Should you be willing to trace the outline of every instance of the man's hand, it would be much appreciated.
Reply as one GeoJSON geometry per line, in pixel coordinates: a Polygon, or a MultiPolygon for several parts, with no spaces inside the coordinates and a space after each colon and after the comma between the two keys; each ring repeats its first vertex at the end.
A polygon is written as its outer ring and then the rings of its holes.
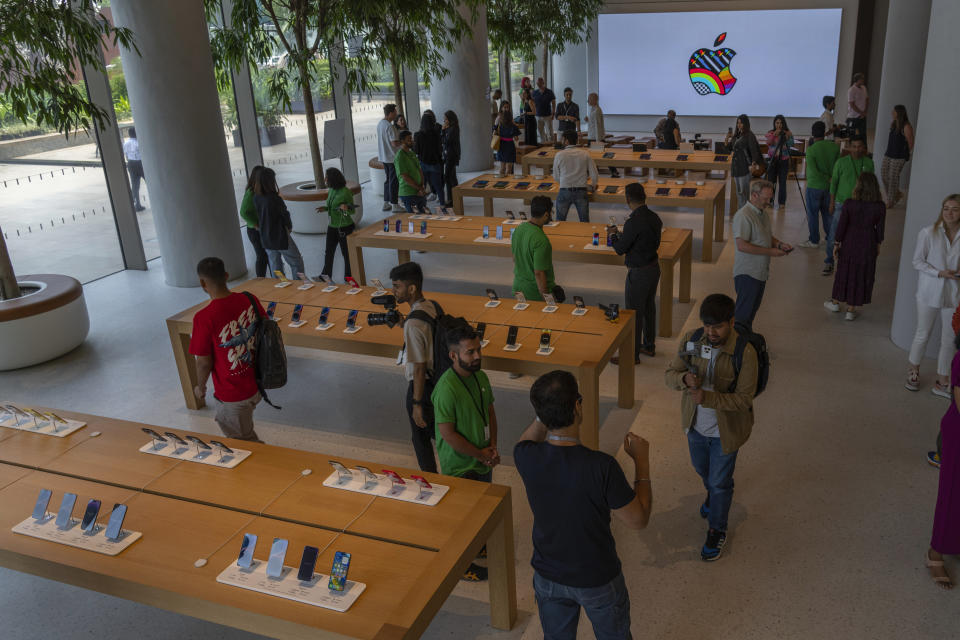
{"type": "Polygon", "coordinates": [[[691,372],[687,372],[683,377],[682,380],[685,386],[689,389],[694,389],[699,388],[701,383],[699,377],[695,374],[691,372]]]}
{"type": "Polygon", "coordinates": [[[689,389],[687,392],[690,396],[693,402],[698,405],[702,404],[704,397],[705,393],[702,388],[698,388],[694,389],[689,389]]]}
{"type": "Polygon", "coordinates": [[[943,270],[937,273],[940,278],[947,279],[960,280],[960,277],[957,276],[956,272],[948,270],[943,270]]]}
{"type": "Polygon", "coordinates": [[[829,212],[832,216],[833,215],[835,211],[835,202],[831,200],[830,204],[829,205],[829,212]]]}
{"type": "Polygon", "coordinates": [[[485,465],[491,467],[495,466],[500,463],[500,457],[496,448],[492,446],[489,446],[480,450],[480,454],[477,459],[485,465]]]}
{"type": "Polygon", "coordinates": [[[204,400],[206,393],[206,385],[196,385],[194,388],[194,395],[200,400],[204,400]]]}
{"type": "Polygon", "coordinates": [[[339,206],[339,209],[343,211],[348,211],[350,206],[344,203],[339,206]]]}
{"type": "Polygon", "coordinates": [[[633,433],[628,432],[624,439],[624,449],[626,453],[636,460],[647,460],[649,453],[649,442],[640,436],[633,433]]]}
{"type": "Polygon", "coordinates": [[[768,249],[770,256],[775,257],[781,257],[786,255],[786,252],[776,247],[768,249]]]}
{"type": "Polygon", "coordinates": [[[423,409],[422,405],[418,405],[414,404],[412,408],[412,416],[415,423],[418,427],[422,429],[428,426],[423,416],[423,409]]]}

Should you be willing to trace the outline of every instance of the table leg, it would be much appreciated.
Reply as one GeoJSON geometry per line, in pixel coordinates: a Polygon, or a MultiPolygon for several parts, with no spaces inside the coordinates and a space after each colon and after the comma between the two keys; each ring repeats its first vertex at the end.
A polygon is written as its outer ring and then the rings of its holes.
{"type": "Polygon", "coordinates": [[[194,388],[198,383],[194,356],[189,353],[190,335],[179,332],[173,324],[168,323],[168,331],[181,384],[182,391],[187,408],[195,410],[203,408],[206,400],[197,398],[194,393],[194,388]]]}
{"type": "MultiPolygon", "coordinates": [[[[597,449],[599,445],[599,372],[597,367],[583,367],[579,369],[578,384],[582,400],[582,407],[583,415],[580,432],[581,441],[584,446],[593,449],[597,449]]],[[[622,362],[619,368],[628,370],[631,380],[633,376],[633,347],[631,343],[629,353],[625,349],[625,344],[620,344],[620,351],[622,362]]],[[[624,371],[620,371],[621,379],[624,371]]]]}
{"type": "Polygon", "coordinates": [[[410,262],[410,251],[407,249],[397,249],[398,260],[398,264],[402,264],[410,262]]]}
{"type": "MultiPolygon", "coordinates": [[[[734,179],[731,173],[727,172],[729,176],[729,187],[730,191],[729,196],[729,214],[732,219],[738,207],[736,192],[736,186],[734,183],[734,179]]],[[[725,184],[728,182],[725,178],[725,184]]]]}
{"type": "MultiPolygon", "coordinates": [[[[624,366],[622,361],[618,369],[618,407],[628,409],[633,407],[634,403],[634,390],[635,366],[624,366]]],[[[632,362],[636,340],[640,338],[634,332],[635,323],[631,321],[628,326],[623,339],[619,346],[619,352],[623,359],[623,354],[627,354],[626,362],[632,362]]],[[[594,379],[598,381],[598,375],[594,379]]]]}
{"type": "Polygon", "coordinates": [[[714,232],[714,213],[715,205],[711,203],[704,207],[703,238],[701,261],[708,262],[712,262],[712,248],[714,232]]]}
{"type": "Polygon", "coordinates": [[[672,334],[672,321],[674,277],[674,264],[669,261],[661,261],[661,276],[659,286],[660,291],[659,300],[659,308],[658,335],[661,337],[670,337],[672,334]]]}
{"type": "Polygon", "coordinates": [[[483,196],[483,215],[486,217],[493,217],[493,201],[492,197],[488,196],[483,196]]]}
{"type": "Polygon", "coordinates": [[[352,233],[347,236],[348,251],[347,254],[350,260],[352,273],[360,285],[366,286],[365,268],[362,251],[362,247],[358,245],[352,233]]]}
{"type": "Polygon", "coordinates": [[[464,210],[463,195],[459,190],[455,188],[453,195],[453,209],[455,214],[460,215],[464,215],[464,210]]]}
{"type": "Polygon", "coordinates": [[[692,240],[686,246],[679,257],[679,301],[685,303],[690,301],[691,291],[692,269],[692,240]]]}
{"type": "Polygon", "coordinates": [[[726,186],[724,185],[721,189],[716,198],[714,204],[715,214],[714,214],[716,230],[715,231],[715,240],[722,243],[724,239],[725,215],[724,217],[725,195],[726,186]]]}
{"type": "Polygon", "coordinates": [[[489,590],[491,613],[491,624],[494,628],[509,630],[515,625],[517,612],[514,546],[513,534],[512,503],[509,488],[505,488],[506,493],[499,507],[499,521],[487,541],[489,590]]]}
{"type": "Polygon", "coordinates": [[[524,175],[531,175],[532,168],[529,162],[522,160],[521,163],[521,170],[524,175]]]}

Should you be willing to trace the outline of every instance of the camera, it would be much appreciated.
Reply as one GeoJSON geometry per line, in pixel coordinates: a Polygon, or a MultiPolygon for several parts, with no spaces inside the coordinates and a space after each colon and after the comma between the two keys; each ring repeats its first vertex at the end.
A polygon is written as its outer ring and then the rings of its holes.
{"type": "Polygon", "coordinates": [[[607,320],[611,322],[617,322],[619,318],[619,303],[613,303],[608,306],[603,304],[598,305],[600,309],[604,311],[604,315],[607,320]]]}
{"type": "Polygon", "coordinates": [[[388,294],[374,296],[370,300],[373,304],[377,304],[382,306],[387,310],[382,313],[370,313],[367,318],[368,326],[377,326],[386,325],[391,329],[402,322],[403,317],[396,308],[397,305],[395,296],[388,294]]]}

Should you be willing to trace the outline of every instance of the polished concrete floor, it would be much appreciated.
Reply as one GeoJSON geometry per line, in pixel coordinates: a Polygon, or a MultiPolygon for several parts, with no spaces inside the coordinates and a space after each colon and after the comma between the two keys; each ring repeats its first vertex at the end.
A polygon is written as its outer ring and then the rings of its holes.
{"type": "MultiPolygon", "coordinates": [[[[801,249],[776,260],[755,327],[767,337],[773,357],[770,386],[755,403],[756,423],[752,437],[740,452],[727,549],[719,562],[706,564],[697,555],[707,529],[697,512],[704,490],[691,468],[679,419],[679,394],[664,387],[663,370],[677,339],[660,339],[657,356],[637,367],[635,408],[616,408],[616,370],[609,366],[601,378],[601,447],[627,465],[619,443],[628,429],[651,441],[654,510],[648,529],[633,533],[615,522],[614,531],[631,599],[635,638],[951,638],[960,612],[960,590],[948,594],[934,587],[921,562],[930,534],[938,473],[924,462],[948,401],[930,395],[933,361],[923,363],[921,393],[909,393],[902,386],[906,354],[890,342],[889,333],[904,210],[890,211],[873,302],[854,323],[822,309],[832,281],[820,275],[822,253],[801,249]]],[[[85,287],[93,327],[85,345],[55,362],[0,375],[0,397],[216,434],[211,410],[185,410],[163,319],[204,298],[201,290],[166,288],[158,261],[146,272],[122,272],[85,287]]],[[[260,435],[271,443],[414,466],[401,400],[404,384],[392,362],[291,349],[291,383],[277,395],[285,409],[258,408],[256,416],[260,435]]],[[[250,635],[165,611],[0,569],[0,608],[5,640],[58,637],[241,638],[250,635]]],[[[489,628],[486,585],[459,584],[425,634],[427,638],[541,638],[531,584],[531,513],[510,458],[493,472],[495,481],[513,486],[520,618],[513,632],[489,628]]],[[[510,287],[510,261],[420,253],[429,289],[482,294],[484,286],[510,287]]],[[[695,327],[698,301],[711,292],[732,293],[733,246],[729,240],[715,245],[715,263],[693,265],[693,303],[677,306],[674,333],[695,327]]],[[[583,294],[589,303],[621,300],[623,269],[558,263],[557,278],[570,294],[583,294]]],[[[526,397],[531,379],[492,374],[505,449],[533,416],[526,397]]],[[[793,244],[805,238],[806,223],[795,185],[791,185],[786,211],[775,214],[775,234],[793,244]]],[[[700,215],[663,209],[664,224],[695,229],[694,257],[699,255],[700,215]]],[[[367,251],[367,275],[385,278],[396,257],[390,251],[367,251]]],[[[297,237],[311,274],[319,273],[323,238],[297,237]]],[[[380,218],[375,195],[365,193],[366,225],[380,218]]],[[[594,207],[594,219],[626,215],[625,207],[594,207]]],[[[593,637],[584,618],[580,637],[593,637]]],[[[468,211],[479,212],[479,202],[468,200],[468,211]]],[[[960,576],[960,565],[950,560],[947,567],[960,576]]]]}

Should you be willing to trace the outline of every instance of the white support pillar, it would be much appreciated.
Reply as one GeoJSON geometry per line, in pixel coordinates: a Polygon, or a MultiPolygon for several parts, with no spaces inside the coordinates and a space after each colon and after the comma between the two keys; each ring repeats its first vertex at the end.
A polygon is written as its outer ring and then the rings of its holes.
{"type": "MultiPolygon", "coordinates": [[[[419,129],[420,125],[421,114],[419,91],[419,79],[417,69],[407,66],[403,66],[401,70],[403,86],[403,95],[405,110],[405,114],[410,131],[415,131],[419,129]]],[[[439,120],[442,124],[442,115],[439,120]]]]}
{"type": "Polygon", "coordinates": [[[332,80],[332,88],[336,117],[344,121],[344,136],[343,155],[341,161],[343,174],[348,181],[360,182],[359,170],[354,131],[351,94],[347,85],[347,70],[343,62],[344,56],[343,45],[339,44],[330,48],[330,65],[332,80]]]}
{"type": "MultiPolygon", "coordinates": [[[[932,0],[923,73],[922,92],[920,96],[915,154],[911,162],[915,164],[910,181],[910,194],[905,217],[895,304],[891,332],[892,342],[904,349],[909,349],[916,326],[916,302],[917,272],[911,264],[918,230],[934,223],[938,217],[942,201],[946,195],[960,191],[960,167],[952,157],[953,150],[960,147],[960,128],[956,124],[957,106],[960,102],[960,85],[952,80],[956,76],[957,32],[960,27],[960,3],[955,0],[932,0]]],[[[927,355],[934,356],[938,340],[934,338],[929,342],[927,355]]],[[[935,326],[932,335],[939,336],[939,326],[935,326]]]]}
{"type": "MultiPolygon", "coordinates": [[[[585,42],[578,44],[567,43],[564,53],[552,55],[553,83],[551,87],[557,96],[558,103],[563,100],[563,89],[569,86],[573,91],[573,101],[580,105],[581,118],[587,114],[587,97],[588,93],[587,74],[587,47],[585,42]]],[[[587,129],[582,123],[582,129],[587,129]]]]}
{"type": "MultiPolygon", "coordinates": [[[[234,95],[246,172],[248,176],[253,167],[264,164],[258,126],[255,101],[253,93],[249,62],[240,67],[231,69],[234,95]]],[[[222,0],[222,14],[224,24],[230,25],[234,0],[222,0]]]]}
{"type": "Polygon", "coordinates": [[[230,275],[235,278],[245,275],[246,265],[206,23],[202,4],[193,0],[114,0],[112,7],[116,26],[128,27],[134,32],[140,53],[124,50],[123,61],[131,105],[135,116],[146,180],[150,186],[152,207],[167,285],[183,287],[197,287],[196,263],[208,255],[222,258],[230,275]]]}
{"type": "MultiPolygon", "coordinates": [[[[471,28],[471,33],[462,40],[453,52],[447,52],[443,63],[449,72],[444,78],[435,80],[431,88],[431,99],[434,112],[440,114],[449,109],[458,114],[461,132],[461,161],[458,169],[462,172],[485,170],[492,167],[493,157],[490,147],[491,127],[488,101],[485,96],[489,85],[486,14],[481,10],[471,28]]],[[[469,21],[470,11],[462,6],[461,14],[469,21]]]]}

